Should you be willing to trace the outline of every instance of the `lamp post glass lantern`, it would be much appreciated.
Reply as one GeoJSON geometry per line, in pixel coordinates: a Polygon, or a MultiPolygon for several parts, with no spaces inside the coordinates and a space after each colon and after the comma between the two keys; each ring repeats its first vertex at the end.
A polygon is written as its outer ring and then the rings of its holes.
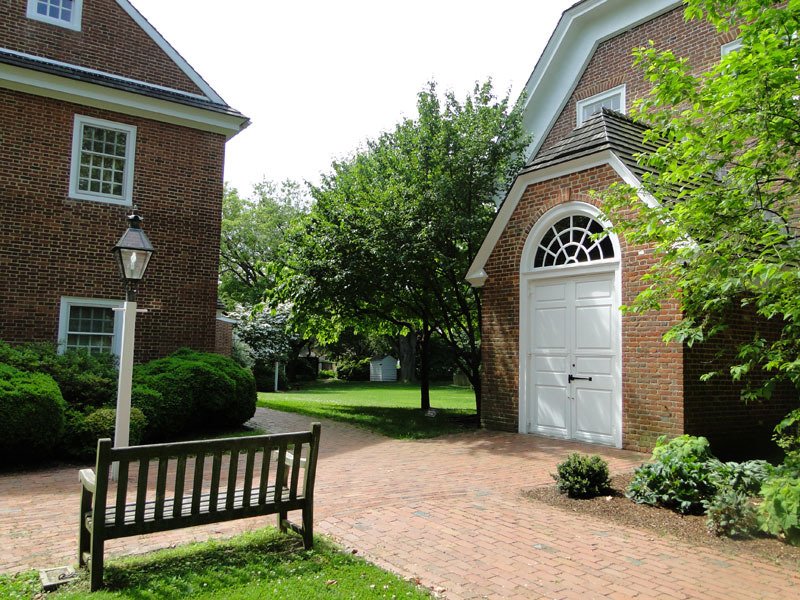
{"type": "MultiPolygon", "coordinates": [[[[132,376],[134,351],[135,323],[137,311],[136,295],[139,283],[143,277],[154,250],[141,226],[142,218],[133,214],[128,217],[129,227],[112,250],[125,283],[126,299],[121,309],[123,318],[119,363],[118,396],[115,423],[115,435],[114,448],[129,446],[132,376]]],[[[118,475],[118,463],[112,466],[112,477],[116,482],[118,475]]]]}

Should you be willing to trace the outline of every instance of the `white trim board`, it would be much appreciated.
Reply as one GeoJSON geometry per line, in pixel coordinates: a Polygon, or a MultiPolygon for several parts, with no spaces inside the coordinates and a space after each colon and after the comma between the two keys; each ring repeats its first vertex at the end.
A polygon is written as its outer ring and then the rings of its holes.
{"type": "MultiPolygon", "coordinates": [[[[609,165],[625,183],[636,188],[641,188],[641,183],[625,164],[610,150],[603,150],[598,153],[539,170],[520,174],[514,182],[493,223],[471,265],[465,278],[475,287],[481,287],[491,275],[486,273],[484,268],[495,246],[510,220],[521,198],[528,186],[603,165],[609,165]]],[[[651,207],[656,200],[640,191],[640,198],[651,207]]]]}
{"type": "Polygon", "coordinates": [[[225,135],[228,140],[249,125],[249,120],[242,116],[236,116],[150,97],[45,73],[6,64],[0,64],[0,87],[107,110],[123,114],[132,115],[225,135]]]}
{"type": "Polygon", "coordinates": [[[533,140],[526,150],[529,161],[537,153],[552,127],[566,105],[599,44],[604,41],[681,5],[681,0],[584,0],[564,12],[526,84],[524,91],[526,97],[523,115],[523,124],[527,132],[533,134],[533,140]]]}
{"type": "Polygon", "coordinates": [[[117,3],[161,49],[192,82],[200,88],[207,97],[215,102],[226,105],[227,104],[215,91],[167,41],[133,5],[127,0],[116,0],[117,3]]]}

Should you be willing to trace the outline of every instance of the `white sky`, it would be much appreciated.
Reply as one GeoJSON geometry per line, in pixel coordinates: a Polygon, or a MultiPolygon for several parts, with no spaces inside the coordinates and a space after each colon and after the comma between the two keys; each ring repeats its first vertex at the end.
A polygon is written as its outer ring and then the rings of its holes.
{"type": "Polygon", "coordinates": [[[349,155],[365,140],[393,127],[401,118],[415,116],[416,94],[433,78],[442,90],[451,89],[462,99],[476,82],[492,77],[498,94],[511,89],[514,101],[523,88],[562,12],[577,0],[401,0],[397,2],[369,0],[131,0],[138,9],[230,105],[247,115],[253,124],[226,144],[225,179],[245,195],[263,178],[319,182],[320,173],[327,172],[333,159],[349,155]]]}

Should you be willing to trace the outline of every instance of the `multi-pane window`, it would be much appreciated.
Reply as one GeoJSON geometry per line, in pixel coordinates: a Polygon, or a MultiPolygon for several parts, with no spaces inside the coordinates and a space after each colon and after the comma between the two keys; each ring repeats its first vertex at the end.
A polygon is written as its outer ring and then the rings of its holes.
{"type": "Polygon", "coordinates": [[[600,112],[604,107],[625,114],[625,86],[622,85],[578,102],[576,107],[577,111],[577,125],[579,126],[594,115],[600,112]]]}
{"type": "Polygon", "coordinates": [[[575,215],[562,218],[547,230],[539,243],[534,260],[534,268],[557,266],[590,262],[614,258],[614,249],[610,238],[606,235],[602,235],[605,231],[603,226],[596,220],[584,215],[575,215]]]}
{"type": "Polygon", "coordinates": [[[59,344],[62,350],[83,350],[93,353],[117,353],[117,318],[113,309],[120,302],[104,300],[73,298],[62,298],[59,334],[59,344]]]}
{"type": "Polygon", "coordinates": [[[71,29],[80,30],[80,24],[82,8],[82,0],[28,0],[27,17],[71,29]]]}
{"type": "Polygon", "coordinates": [[[133,169],[133,159],[136,129],[130,126],[80,116],[76,116],[74,133],[70,195],[75,198],[113,202],[130,205],[133,169]]]}

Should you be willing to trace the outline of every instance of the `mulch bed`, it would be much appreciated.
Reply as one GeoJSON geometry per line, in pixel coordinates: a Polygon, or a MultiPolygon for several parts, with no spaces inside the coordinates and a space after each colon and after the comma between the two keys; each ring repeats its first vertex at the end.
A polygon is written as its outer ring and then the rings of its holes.
{"type": "Polygon", "coordinates": [[[533,488],[525,491],[524,496],[533,501],[538,501],[565,511],[573,512],[637,529],[649,531],[658,536],[675,538],[692,545],[703,545],[728,554],[751,557],[800,570],[800,547],[791,546],[776,538],[763,536],[741,539],[735,539],[714,536],[706,530],[706,516],[684,515],[668,510],[635,503],[624,496],[624,492],[631,478],[631,473],[612,477],[612,495],[589,499],[572,499],[558,492],[556,485],[533,488]]]}

